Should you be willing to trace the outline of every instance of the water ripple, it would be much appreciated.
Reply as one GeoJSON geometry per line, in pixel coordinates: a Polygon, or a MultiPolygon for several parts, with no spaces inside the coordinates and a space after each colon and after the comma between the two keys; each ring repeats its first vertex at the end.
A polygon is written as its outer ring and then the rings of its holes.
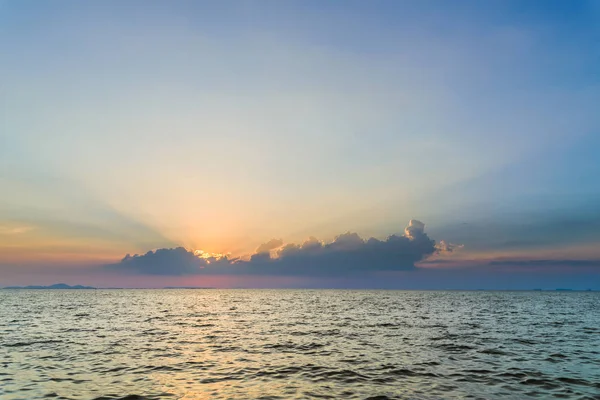
{"type": "Polygon", "coordinates": [[[0,291],[0,399],[5,400],[28,399],[108,400],[199,399],[213,398],[234,399],[422,399],[600,399],[600,295],[596,293],[500,292],[437,292],[274,290],[136,290],[50,291],[0,291]]]}

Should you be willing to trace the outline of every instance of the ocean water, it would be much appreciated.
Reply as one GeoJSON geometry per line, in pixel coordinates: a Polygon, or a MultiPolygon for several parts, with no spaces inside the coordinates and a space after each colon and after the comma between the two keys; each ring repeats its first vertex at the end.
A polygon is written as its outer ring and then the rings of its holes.
{"type": "Polygon", "coordinates": [[[8,290],[0,291],[0,399],[293,399],[297,398],[374,399],[600,399],[600,292],[453,292],[307,290],[8,290]]]}

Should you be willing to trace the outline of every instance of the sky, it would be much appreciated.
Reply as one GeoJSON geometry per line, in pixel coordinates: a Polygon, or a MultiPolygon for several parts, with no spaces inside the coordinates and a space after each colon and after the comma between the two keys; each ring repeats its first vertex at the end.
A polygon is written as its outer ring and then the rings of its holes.
{"type": "Polygon", "coordinates": [[[331,287],[432,289],[519,289],[567,287],[600,289],[600,156],[600,3],[596,1],[400,1],[58,1],[0,0],[0,286],[63,283],[111,287],[213,286],[218,287],[331,287]]]}

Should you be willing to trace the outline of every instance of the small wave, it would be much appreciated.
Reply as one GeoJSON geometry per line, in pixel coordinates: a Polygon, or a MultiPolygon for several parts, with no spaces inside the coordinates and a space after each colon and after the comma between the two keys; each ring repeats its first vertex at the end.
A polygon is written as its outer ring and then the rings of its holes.
{"type": "Polygon", "coordinates": [[[332,371],[324,371],[316,374],[315,377],[317,381],[327,381],[331,380],[336,381],[340,381],[346,383],[366,382],[370,380],[370,377],[360,373],[350,370],[334,370],[332,371]]]}
{"type": "Polygon", "coordinates": [[[593,386],[600,387],[600,383],[593,385],[589,382],[585,380],[581,379],[565,377],[558,377],[557,380],[564,383],[576,385],[585,386],[593,386]]]}
{"type": "Polygon", "coordinates": [[[560,353],[554,353],[550,355],[550,357],[555,358],[569,358],[565,355],[560,353]]]}
{"type": "Polygon", "coordinates": [[[474,350],[476,348],[471,346],[466,345],[446,344],[441,344],[434,347],[439,348],[449,352],[457,352],[474,350]]]}
{"type": "Polygon", "coordinates": [[[489,349],[485,349],[478,352],[482,354],[495,355],[501,355],[505,356],[509,355],[513,355],[513,353],[497,349],[493,348],[489,349]]]}
{"type": "Polygon", "coordinates": [[[464,371],[468,373],[483,374],[488,374],[493,373],[493,371],[484,369],[468,369],[464,371]]]}
{"type": "Polygon", "coordinates": [[[384,322],[386,323],[381,323],[368,325],[368,327],[377,328],[399,328],[405,325],[401,323],[394,323],[384,322]]]}
{"type": "Polygon", "coordinates": [[[40,344],[46,344],[61,343],[64,341],[60,340],[40,340],[42,341],[22,342],[18,342],[10,344],[4,344],[5,347],[22,347],[35,345],[40,344]]]}
{"type": "Polygon", "coordinates": [[[192,325],[192,327],[197,328],[203,328],[214,327],[215,325],[211,323],[205,323],[203,324],[196,324],[192,325]]]}
{"type": "Polygon", "coordinates": [[[455,334],[446,334],[446,335],[434,337],[430,338],[429,340],[433,341],[450,340],[455,340],[460,338],[462,336],[455,334]]]}
{"type": "Polygon", "coordinates": [[[318,349],[326,346],[326,344],[316,343],[315,341],[310,343],[304,344],[287,343],[281,344],[277,344],[265,345],[264,347],[268,349],[273,349],[285,351],[308,351],[318,349]]]}
{"type": "Polygon", "coordinates": [[[515,339],[514,342],[522,344],[532,345],[536,345],[537,343],[536,341],[528,339],[515,339]]]}
{"type": "Polygon", "coordinates": [[[103,396],[92,399],[94,400],[158,400],[158,398],[154,397],[149,397],[138,395],[127,395],[123,397],[115,396],[117,397],[111,397],[103,396]]]}
{"type": "Polygon", "coordinates": [[[561,386],[557,385],[551,381],[546,379],[540,379],[530,378],[520,382],[521,384],[526,385],[530,385],[539,386],[545,389],[550,390],[560,387],[561,386]]]}
{"type": "Polygon", "coordinates": [[[387,372],[391,374],[398,376],[414,377],[418,376],[423,377],[438,377],[438,375],[433,373],[427,372],[423,372],[415,371],[408,369],[394,369],[387,372]]]}

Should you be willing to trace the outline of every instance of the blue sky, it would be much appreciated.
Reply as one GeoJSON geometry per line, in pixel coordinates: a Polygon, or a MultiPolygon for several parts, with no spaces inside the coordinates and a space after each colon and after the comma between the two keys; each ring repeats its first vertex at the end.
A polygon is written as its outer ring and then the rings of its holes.
{"type": "Polygon", "coordinates": [[[241,257],[251,255],[260,244],[279,237],[286,243],[302,243],[311,235],[329,243],[342,232],[359,232],[363,238],[402,234],[409,219],[423,220],[430,238],[464,246],[448,254],[427,255],[422,261],[444,260],[457,268],[473,262],[485,266],[492,260],[564,260],[563,274],[572,274],[568,260],[600,260],[596,247],[600,237],[600,160],[597,156],[600,122],[596,107],[600,102],[600,8],[595,1],[345,1],[264,1],[174,2],[134,1],[45,2],[0,1],[0,185],[0,265],[8,283],[63,278],[91,280],[84,272],[120,260],[124,255],[176,247],[241,257]]]}

